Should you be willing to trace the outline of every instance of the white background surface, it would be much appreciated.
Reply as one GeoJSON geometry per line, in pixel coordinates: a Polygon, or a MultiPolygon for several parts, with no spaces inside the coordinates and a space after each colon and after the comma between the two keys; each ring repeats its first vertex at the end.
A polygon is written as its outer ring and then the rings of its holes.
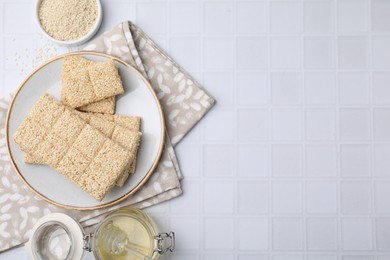
{"type": "MultiPolygon", "coordinates": [[[[178,147],[177,152],[185,179],[183,183],[184,196],[147,210],[160,224],[162,230],[174,230],[177,235],[177,251],[166,259],[181,260],[375,260],[390,260],[390,0],[337,0],[159,1],[113,1],[103,0],[104,15],[102,32],[126,19],[131,20],[140,26],[216,97],[218,104],[178,147]]],[[[33,1],[2,1],[0,3],[1,18],[0,65],[1,95],[15,89],[27,73],[44,59],[68,51],[52,45],[41,37],[33,23],[33,1]]],[[[0,255],[0,259],[25,259],[26,255],[22,248],[0,255]]]]}

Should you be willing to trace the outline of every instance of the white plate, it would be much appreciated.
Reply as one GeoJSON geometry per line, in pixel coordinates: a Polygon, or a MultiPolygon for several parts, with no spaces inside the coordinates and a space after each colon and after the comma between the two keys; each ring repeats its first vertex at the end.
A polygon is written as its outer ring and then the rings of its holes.
{"type": "Polygon", "coordinates": [[[141,117],[142,141],[139,149],[136,172],[130,176],[122,188],[114,187],[100,203],[72,182],[48,166],[25,164],[23,159],[24,155],[17,144],[12,139],[13,135],[36,102],[45,92],[59,100],[61,87],[61,71],[64,55],[53,59],[34,71],[21,85],[11,104],[7,119],[7,139],[9,155],[16,170],[27,186],[44,199],[59,206],[75,209],[96,209],[112,205],[135,193],[147,180],[152,174],[158,162],[162,151],[164,139],[164,120],[159,102],[151,86],[135,68],[116,58],[103,54],[91,52],[76,52],[68,55],[81,55],[89,60],[104,61],[108,59],[114,59],[122,79],[125,90],[124,94],[117,96],[116,114],[127,115],[136,115],[141,117]]]}

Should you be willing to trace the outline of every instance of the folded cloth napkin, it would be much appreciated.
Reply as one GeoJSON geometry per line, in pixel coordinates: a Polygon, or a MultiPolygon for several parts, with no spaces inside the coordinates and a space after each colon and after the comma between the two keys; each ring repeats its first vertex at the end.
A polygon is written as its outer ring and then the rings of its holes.
{"type": "Polygon", "coordinates": [[[31,229],[38,219],[51,212],[61,212],[69,215],[80,221],[83,226],[87,228],[99,222],[107,213],[120,207],[129,206],[140,208],[147,207],[179,196],[182,192],[180,184],[181,174],[173,148],[185,135],[207,112],[214,105],[215,100],[187,73],[154,43],[140,28],[130,22],[126,21],[106,32],[91,42],[85,49],[101,52],[116,56],[137,68],[150,82],[161,103],[166,122],[166,141],[162,156],[154,173],[147,183],[134,195],[114,206],[104,209],[89,211],[68,210],[54,206],[42,200],[28,189],[19,178],[12,167],[7,153],[5,135],[5,118],[12,96],[10,95],[0,100],[0,252],[19,245],[25,242],[29,239],[31,229]]]}

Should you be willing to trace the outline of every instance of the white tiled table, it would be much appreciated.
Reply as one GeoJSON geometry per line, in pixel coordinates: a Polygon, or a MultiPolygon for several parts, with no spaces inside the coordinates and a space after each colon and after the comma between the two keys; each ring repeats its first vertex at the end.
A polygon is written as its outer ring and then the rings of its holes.
{"type": "MultiPolygon", "coordinates": [[[[178,147],[177,151],[185,178],[183,182],[184,196],[147,210],[160,224],[163,229],[177,231],[177,251],[166,259],[179,260],[375,260],[390,260],[390,0],[332,0],[162,1],[134,1],[102,0],[105,14],[102,32],[128,18],[139,25],[207,88],[218,99],[218,104],[178,147]]],[[[32,0],[1,0],[0,83],[0,95],[15,89],[27,73],[44,59],[68,50],[51,45],[38,34],[32,19],[32,0]]],[[[23,259],[27,256],[21,248],[0,255],[0,259],[23,259]]]]}

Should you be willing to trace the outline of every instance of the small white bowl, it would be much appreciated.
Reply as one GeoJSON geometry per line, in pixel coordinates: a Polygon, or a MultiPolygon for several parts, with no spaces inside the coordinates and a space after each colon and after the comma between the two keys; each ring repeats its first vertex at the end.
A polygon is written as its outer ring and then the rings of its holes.
{"type": "Polygon", "coordinates": [[[95,0],[97,3],[97,17],[96,21],[94,25],[88,33],[82,37],[78,39],[69,41],[64,41],[56,39],[49,35],[43,28],[40,22],[39,15],[39,8],[42,1],[43,0],[38,0],[36,1],[35,14],[36,22],[41,31],[47,38],[56,43],[60,45],[69,47],[81,45],[86,42],[94,36],[99,29],[102,21],[103,16],[103,12],[100,0],[95,0]]]}

